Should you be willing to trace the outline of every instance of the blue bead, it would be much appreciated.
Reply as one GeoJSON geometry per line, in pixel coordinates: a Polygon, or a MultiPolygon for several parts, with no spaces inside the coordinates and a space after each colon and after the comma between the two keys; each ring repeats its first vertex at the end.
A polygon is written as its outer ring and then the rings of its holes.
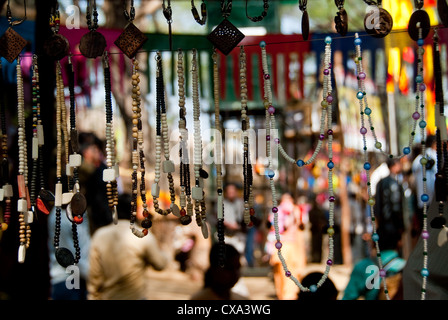
{"type": "Polygon", "coordinates": [[[421,128],[425,128],[427,124],[425,124],[427,123],[423,120],[419,122],[419,127],[421,128]]]}
{"type": "Polygon", "coordinates": [[[429,272],[427,268],[423,268],[421,271],[421,275],[424,277],[428,277],[429,276],[429,272]]]}
{"type": "Polygon", "coordinates": [[[418,46],[423,46],[424,44],[424,40],[422,39],[418,39],[417,42],[418,46]]]}
{"type": "Polygon", "coordinates": [[[407,155],[408,154],[410,154],[410,150],[411,151],[409,147],[405,147],[403,150],[403,153],[407,155]]]}
{"type": "Polygon", "coordinates": [[[305,164],[303,160],[297,160],[296,164],[297,164],[298,167],[301,167],[305,164]]]}
{"type": "Polygon", "coordinates": [[[334,163],[331,161],[330,160],[327,164],[327,166],[329,169],[333,169],[334,167],[334,163]]]}
{"type": "Polygon", "coordinates": [[[421,201],[424,202],[430,201],[429,200],[429,196],[426,194],[422,194],[421,197],[421,201]]]}
{"type": "Polygon", "coordinates": [[[259,43],[260,47],[264,48],[266,46],[266,42],[264,41],[262,41],[259,43]]]}
{"type": "Polygon", "coordinates": [[[421,83],[423,81],[423,77],[421,75],[417,75],[415,79],[415,80],[417,83],[421,83]]]}
{"type": "Polygon", "coordinates": [[[372,240],[376,242],[377,241],[379,240],[379,235],[377,233],[373,233],[375,234],[372,234],[372,240]]]}
{"type": "Polygon", "coordinates": [[[327,44],[331,44],[332,40],[333,39],[329,36],[328,35],[325,39],[325,43],[327,44]]]}
{"type": "Polygon", "coordinates": [[[360,101],[364,96],[364,93],[362,91],[358,91],[360,92],[357,92],[357,97],[360,101]]]}
{"type": "Polygon", "coordinates": [[[314,293],[315,292],[317,291],[317,286],[315,285],[311,285],[309,289],[310,289],[310,291],[314,293]]]}
{"type": "Polygon", "coordinates": [[[354,43],[356,45],[361,45],[362,43],[362,39],[360,38],[355,38],[354,43]]]}
{"type": "Polygon", "coordinates": [[[367,107],[368,108],[365,108],[364,112],[366,115],[370,115],[372,112],[372,110],[371,109],[367,107]]]}
{"type": "Polygon", "coordinates": [[[273,170],[267,169],[266,172],[266,176],[270,178],[273,178],[275,176],[275,172],[273,170]]]}
{"type": "Polygon", "coordinates": [[[366,170],[370,170],[371,168],[371,166],[369,162],[365,162],[367,163],[364,163],[364,169],[366,170]]]}

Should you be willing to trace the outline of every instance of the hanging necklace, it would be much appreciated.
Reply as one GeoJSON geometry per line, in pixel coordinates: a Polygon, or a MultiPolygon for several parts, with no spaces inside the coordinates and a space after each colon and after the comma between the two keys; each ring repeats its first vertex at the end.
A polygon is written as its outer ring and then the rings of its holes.
{"type": "Polygon", "coordinates": [[[2,187],[0,190],[0,200],[4,200],[5,204],[3,208],[3,220],[0,225],[2,231],[6,231],[10,223],[11,213],[11,199],[13,195],[13,189],[10,183],[9,161],[8,154],[8,147],[7,128],[6,123],[5,104],[5,100],[3,81],[3,73],[1,61],[0,62],[0,113],[1,135],[2,133],[1,142],[1,158],[2,156],[1,165],[1,179],[2,187]]]}
{"type": "Polygon", "coordinates": [[[180,222],[184,225],[191,223],[193,214],[193,206],[191,198],[190,175],[190,171],[188,151],[188,132],[186,119],[185,96],[185,82],[183,62],[184,55],[181,49],[179,49],[178,54],[177,68],[178,82],[179,106],[179,137],[180,141],[179,146],[180,168],[180,222]]]}
{"type": "MultiPolygon", "coordinates": [[[[331,37],[325,37],[324,75],[323,94],[323,100],[321,104],[324,110],[327,110],[327,116],[328,152],[329,160],[327,164],[328,169],[329,201],[329,227],[327,230],[329,237],[329,249],[328,256],[324,273],[318,283],[305,288],[300,282],[289,270],[281,251],[282,245],[280,237],[278,222],[278,213],[276,189],[273,178],[275,174],[273,168],[273,160],[270,146],[271,136],[271,131],[275,133],[275,109],[272,105],[272,92],[270,86],[270,75],[268,69],[265,41],[260,43],[262,55],[262,63],[265,93],[264,95],[266,114],[266,146],[268,157],[268,175],[272,196],[272,200],[273,204],[272,211],[274,215],[274,225],[276,241],[275,247],[278,251],[278,255],[285,272],[285,276],[289,278],[304,292],[315,292],[324,283],[327,278],[333,263],[334,245],[334,241],[333,237],[334,233],[334,202],[335,200],[333,188],[333,167],[334,169],[332,144],[333,136],[333,132],[331,128],[332,118],[332,103],[333,99],[332,95],[331,76],[331,37]]],[[[278,146],[280,142],[279,138],[274,139],[278,146]]],[[[321,125],[321,131],[324,126],[325,118],[321,125]]],[[[304,165],[303,160],[300,164],[304,165]]]]}
{"type": "Polygon", "coordinates": [[[248,0],[246,0],[246,17],[253,22],[258,22],[263,20],[267,15],[267,14],[269,7],[269,0],[263,0],[263,10],[261,14],[261,15],[254,17],[249,16],[248,11],[248,0]]]}
{"type": "Polygon", "coordinates": [[[246,225],[251,226],[253,225],[250,217],[254,215],[253,200],[253,191],[252,187],[253,183],[253,179],[252,166],[250,162],[249,147],[249,138],[248,131],[250,128],[250,123],[247,114],[247,89],[246,66],[246,54],[242,45],[240,48],[240,84],[241,106],[241,117],[243,141],[243,183],[244,211],[243,218],[246,225]]]}
{"type": "Polygon", "coordinates": [[[7,4],[6,17],[8,21],[9,25],[8,29],[5,32],[0,39],[0,56],[4,57],[11,64],[19,55],[25,47],[28,42],[16,32],[13,27],[18,25],[26,20],[26,0],[24,0],[24,17],[18,20],[13,20],[12,14],[10,6],[10,0],[8,0],[7,4]]]}
{"type": "Polygon", "coordinates": [[[134,57],[132,60],[133,67],[132,72],[132,103],[133,117],[132,121],[133,125],[132,132],[133,143],[132,160],[132,166],[133,170],[131,179],[132,183],[132,193],[131,210],[130,227],[133,234],[138,237],[141,238],[148,234],[148,229],[152,226],[152,222],[150,214],[147,208],[145,177],[145,163],[146,159],[144,154],[143,137],[141,114],[141,98],[138,60],[134,57]],[[138,180],[138,172],[139,170],[141,175],[140,182],[140,197],[143,209],[143,221],[141,222],[142,230],[137,229],[135,225],[137,218],[138,180]]]}
{"type": "Polygon", "coordinates": [[[198,11],[195,6],[194,4],[194,0],[191,0],[191,11],[196,22],[201,25],[205,25],[207,17],[207,12],[206,5],[204,0],[202,0],[201,7],[201,16],[203,17],[200,17],[198,11]]]}
{"type": "Polygon", "coordinates": [[[425,39],[429,33],[431,28],[429,15],[426,11],[422,9],[424,5],[424,0],[414,0],[414,4],[417,9],[412,14],[409,21],[408,26],[408,34],[414,41],[418,41],[421,37],[421,39],[425,39]]]}
{"type": "Polygon", "coordinates": [[[154,208],[156,212],[162,215],[167,215],[172,212],[175,216],[180,217],[180,212],[179,208],[175,203],[175,197],[174,180],[172,174],[175,170],[174,162],[169,158],[169,142],[166,109],[164,83],[161,52],[157,52],[156,57],[157,66],[156,87],[157,102],[156,103],[156,152],[155,175],[155,181],[152,187],[152,192],[154,208]],[[163,172],[167,174],[169,185],[170,196],[171,204],[169,209],[164,210],[159,207],[158,199],[160,191],[159,183],[160,179],[160,171],[162,148],[162,140],[163,142],[163,155],[165,159],[163,162],[163,172]]]}
{"type": "Polygon", "coordinates": [[[79,45],[79,49],[82,55],[88,58],[95,58],[103,55],[103,53],[106,47],[106,39],[100,32],[96,31],[98,27],[98,15],[96,3],[96,0],[93,0],[93,5],[90,0],[87,0],[86,17],[88,27],[89,31],[87,34],[83,35],[80,41],[79,45]],[[92,15],[93,17],[93,22],[92,19],[92,15]]]}
{"type": "Polygon", "coordinates": [[[28,186],[27,147],[25,121],[24,98],[23,82],[21,64],[21,59],[18,58],[16,69],[17,75],[17,96],[18,104],[17,108],[18,114],[17,116],[18,120],[18,140],[19,160],[19,164],[17,180],[18,185],[19,197],[17,204],[17,210],[19,214],[19,221],[20,225],[19,230],[19,238],[20,242],[18,254],[18,262],[22,264],[25,260],[26,249],[30,246],[31,230],[30,225],[33,221],[33,214],[31,211],[28,186]]]}
{"type": "Polygon", "coordinates": [[[224,54],[227,55],[244,39],[245,35],[232,24],[228,19],[231,13],[232,9],[232,0],[221,0],[221,12],[223,20],[206,38],[218,49],[224,54]]]}
{"type": "Polygon", "coordinates": [[[166,0],[168,1],[168,5],[166,7],[165,0],[163,0],[162,5],[162,11],[164,16],[167,21],[168,25],[169,41],[169,48],[171,52],[172,50],[172,24],[173,20],[172,19],[172,15],[171,0],[166,0]]]}
{"type": "Polygon", "coordinates": [[[301,24],[302,36],[304,40],[308,40],[309,36],[309,16],[307,10],[307,0],[299,0],[299,9],[301,10],[302,14],[301,24]]]}
{"type": "Polygon", "coordinates": [[[224,214],[223,191],[222,168],[222,130],[220,120],[220,107],[219,84],[218,55],[215,48],[212,55],[213,63],[213,80],[215,115],[215,135],[214,139],[215,143],[216,178],[217,198],[217,236],[219,245],[218,264],[223,268],[225,264],[225,237],[224,214]]]}
{"type": "Polygon", "coordinates": [[[60,22],[60,16],[58,2],[56,1],[55,7],[51,9],[50,18],[49,22],[50,28],[53,34],[47,39],[45,41],[44,46],[44,50],[47,55],[55,60],[60,60],[68,55],[70,50],[69,42],[63,35],[59,34],[60,22]]]}
{"type": "Polygon", "coordinates": [[[371,9],[366,15],[364,19],[364,28],[367,33],[371,36],[375,38],[382,38],[388,35],[391,31],[393,27],[393,20],[391,16],[388,11],[381,7],[382,3],[382,0],[364,0],[364,2],[370,6],[374,6],[376,7],[371,9]]]}
{"type": "Polygon", "coordinates": [[[207,178],[208,174],[202,169],[202,145],[200,121],[199,83],[199,70],[197,62],[197,53],[196,49],[193,49],[192,54],[191,73],[192,71],[192,87],[193,109],[194,133],[194,169],[195,185],[192,189],[192,198],[194,201],[194,208],[196,216],[196,222],[198,226],[200,226],[204,238],[208,238],[208,234],[209,234],[206,222],[206,209],[204,195],[204,183],[203,179],[207,178]]]}
{"type": "Polygon", "coordinates": [[[338,9],[337,15],[336,15],[334,19],[336,31],[342,36],[346,36],[348,29],[348,18],[347,13],[343,6],[344,6],[344,4],[345,0],[335,0],[335,3],[338,9]]]}
{"type": "Polygon", "coordinates": [[[135,15],[134,0],[130,0],[130,12],[127,11],[126,5],[126,1],[123,1],[124,9],[124,16],[128,23],[123,31],[120,35],[115,41],[114,44],[130,59],[134,58],[137,53],[147,40],[148,40],[145,34],[140,31],[134,24],[133,22],[135,15]]]}
{"type": "Polygon", "coordinates": [[[105,102],[106,124],[106,162],[107,168],[103,170],[103,180],[106,184],[108,203],[109,208],[112,214],[112,219],[115,225],[118,223],[118,215],[117,211],[118,199],[118,192],[117,179],[119,176],[119,169],[116,162],[114,133],[113,122],[112,102],[111,95],[111,87],[110,68],[107,51],[105,51],[103,55],[103,64],[105,88],[105,102]]]}

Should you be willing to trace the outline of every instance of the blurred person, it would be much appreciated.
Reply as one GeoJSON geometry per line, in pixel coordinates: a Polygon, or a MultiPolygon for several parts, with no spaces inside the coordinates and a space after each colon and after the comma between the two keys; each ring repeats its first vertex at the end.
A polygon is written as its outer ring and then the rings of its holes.
{"type": "MultiPolygon", "coordinates": [[[[337,300],[337,299],[339,293],[333,281],[328,277],[323,284],[314,292],[309,292],[299,291],[298,296],[298,300],[305,301],[316,300],[314,301],[337,300]]],[[[301,282],[305,287],[309,287],[318,283],[324,274],[320,272],[311,272],[304,277],[301,282]]]]}
{"type": "MultiPolygon", "coordinates": [[[[307,264],[306,253],[303,230],[300,229],[301,222],[299,208],[294,202],[293,197],[288,193],[284,193],[277,208],[278,227],[282,245],[281,250],[282,255],[288,264],[288,268],[292,275],[299,279],[307,264]]],[[[274,228],[274,212],[270,214],[271,230],[268,236],[268,247],[267,249],[270,254],[270,260],[269,262],[272,267],[274,282],[277,298],[280,300],[297,300],[298,287],[289,279],[286,276],[275,245],[277,241],[274,228]]]]}
{"type": "Polygon", "coordinates": [[[191,300],[248,300],[248,296],[240,294],[234,290],[235,286],[239,281],[241,277],[241,255],[237,249],[233,246],[228,244],[224,244],[225,252],[224,266],[220,266],[218,262],[219,258],[219,253],[221,249],[219,243],[214,243],[211,249],[209,258],[210,266],[205,273],[204,278],[204,284],[203,288],[191,296],[191,300]]]}
{"type": "Polygon", "coordinates": [[[88,281],[88,299],[93,300],[142,300],[147,299],[148,288],[147,271],[151,267],[158,271],[162,270],[168,265],[168,258],[161,250],[156,238],[150,230],[144,238],[138,238],[131,232],[129,219],[131,210],[131,194],[120,194],[117,208],[118,214],[118,225],[111,224],[99,228],[92,237],[90,252],[90,269],[88,281]]]}
{"type": "Polygon", "coordinates": [[[310,195],[311,207],[309,213],[309,221],[311,224],[310,228],[311,234],[311,263],[321,263],[322,259],[322,250],[323,238],[325,233],[325,229],[328,223],[326,218],[325,211],[321,207],[317,201],[316,195],[314,194],[310,195]]]}

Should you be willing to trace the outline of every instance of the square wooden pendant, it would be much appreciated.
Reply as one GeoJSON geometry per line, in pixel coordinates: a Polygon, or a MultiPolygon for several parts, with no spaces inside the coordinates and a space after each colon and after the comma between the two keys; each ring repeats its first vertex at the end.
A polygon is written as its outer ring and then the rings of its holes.
{"type": "Polygon", "coordinates": [[[27,41],[15,31],[10,27],[9,27],[0,39],[0,55],[4,57],[11,64],[18,56],[25,47],[27,43],[27,41]]]}
{"type": "Polygon", "coordinates": [[[206,38],[219,50],[224,54],[227,55],[244,39],[245,35],[228,20],[224,19],[206,38]]]}
{"type": "Polygon", "coordinates": [[[119,37],[115,40],[114,44],[127,56],[132,59],[136,55],[138,51],[144,44],[148,40],[144,33],[139,30],[133,23],[129,23],[119,37]]]}

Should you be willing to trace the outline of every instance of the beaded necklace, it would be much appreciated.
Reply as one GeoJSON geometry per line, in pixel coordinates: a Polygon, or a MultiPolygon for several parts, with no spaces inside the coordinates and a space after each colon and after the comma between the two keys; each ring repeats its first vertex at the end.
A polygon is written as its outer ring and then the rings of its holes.
{"type": "Polygon", "coordinates": [[[201,16],[203,17],[200,17],[198,11],[195,6],[194,4],[194,0],[191,0],[191,7],[192,5],[191,11],[196,22],[201,25],[205,25],[207,17],[207,13],[206,4],[204,0],[202,0],[201,7],[201,16]]]}
{"type": "Polygon", "coordinates": [[[19,55],[25,47],[28,42],[16,32],[13,27],[18,25],[27,19],[26,12],[26,0],[24,0],[24,17],[17,20],[13,20],[12,14],[10,6],[10,0],[7,1],[6,15],[9,25],[8,29],[3,34],[0,39],[0,56],[4,57],[11,64],[19,55]]]}
{"type": "Polygon", "coordinates": [[[193,214],[193,206],[191,198],[190,175],[190,171],[188,151],[188,132],[186,119],[185,96],[185,81],[183,63],[184,54],[180,48],[178,54],[177,68],[178,82],[179,106],[179,139],[180,175],[180,222],[184,225],[191,223],[193,214]]]}
{"type": "MultiPolygon", "coordinates": [[[[322,111],[327,113],[327,118],[328,152],[329,160],[327,164],[328,169],[329,199],[329,227],[327,230],[329,237],[329,249],[328,256],[324,273],[318,283],[307,287],[303,286],[300,282],[289,270],[281,251],[282,245],[279,232],[277,200],[276,190],[273,178],[275,174],[273,168],[273,161],[270,144],[271,138],[271,131],[275,133],[275,109],[272,105],[272,92],[270,86],[270,75],[268,69],[266,50],[266,43],[261,41],[260,45],[262,54],[262,62],[264,82],[264,97],[266,113],[266,146],[268,157],[268,164],[267,175],[269,180],[272,196],[275,234],[276,240],[275,247],[278,251],[278,255],[285,272],[285,276],[289,278],[304,292],[315,292],[324,283],[327,278],[333,263],[334,247],[334,241],[333,237],[334,233],[334,203],[335,199],[333,189],[333,167],[334,169],[332,144],[333,132],[331,128],[332,118],[332,103],[333,99],[332,95],[331,76],[331,37],[326,37],[325,42],[324,72],[323,95],[323,99],[321,105],[323,109],[322,111]]],[[[321,132],[323,132],[325,125],[325,117],[321,123],[321,132]]],[[[276,145],[280,148],[280,142],[279,138],[275,138],[276,145]]],[[[321,133],[322,138],[320,142],[324,139],[323,133],[321,133]]],[[[305,162],[299,163],[303,166],[305,162]]],[[[281,155],[286,156],[285,152],[281,155]]],[[[287,157],[291,160],[293,158],[287,157]]]]}
{"type": "Polygon", "coordinates": [[[83,35],[80,41],[79,48],[82,55],[88,58],[95,58],[103,55],[104,51],[106,47],[106,39],[101,33],[97,31],[98,25],[98,15],[96,3],[96,0],[93,0],[92,4],[90,0],[87,0],[86,16],[87,24],[89,32],[83,35]],[[93,21],[91,20],[93,15],[93,21]]]}
{"type": "Polygon", "coordinates": [[[4,94],[3,87],[3,74],[1,60],[0,62],[0,84],[1,82],[0,91],[0,113],[1,135],[2,133],[1,142],[1,158],[2,156],[1,165],[1,179],[2,187],[0,190],[0,200],[4,200],[3,220],[0,225],[2,231],[6,231],[10,223],[11,213],[11,199],[13,195],[13,189],[10,183],[9,161],[8,154],[8,142],[6,120],[4,94]]]}
{"type": "Polygon", "coordinates": [[[132,136],[133,140],[132,163],[132,193],[131,210],[130,227],[133,234],[138,237],[141,238],[148,234],[148,230],[152,225],[151,217],[147,207],[145,177],[145,163],[146,159],[144,154],[143,137],[141,114],[141,95],[139,83],[140,84],[138,59],[134,58],[132,60],[133,67],[132,72],[132,99],[133,121],[132,136]],[[135,227],[135,223],[137,219],[137,209],[138,187],[138,174],[139,170],[141,175],[140,182],[140,196],[143,208],[143,221],[141,222],[142,230],[140,230],[135,227]]]}
{"type": "Polygon", "coordinates": [[[117,179],[119,176],[119,169],[116,160],[113,119],[111,92],[111,85],[110,68],[107,51],[105,51],[103,55],[103,64],[105,88],[105,102],[106,124],[106,162],[107,168],[103,170],[103,180],[106,184],[107,191],[108,205],[111,211],[114,224],[118,224],[118,215],[117,211],[118,199],[118,190],[117,179]]]}
{"type": "Polygon", "coordinates": [[[157,51],[156,59],[157,65],[156,88],[156,135],[156,152],[155,175],[155,181],[152,187],[152,193],[155,212],[165,216],[172,212],[175,216],[180,217],[180,209],[175,203],[175,197],[174,180],[172,174],[175,170],[174,162],[170,160],[169,151],[169,142],[167,121],[164,84],[163,71],[163,63],[161,53],[157,51]],[[159,184],[161,171],[160,171],[162,148],[162,139],[163,141],[163,155],[165,159],[163,162],[163,172],[167,174],[169,185],[170,197],[171,203],[169,209],[164,210],[160,208],[158,201],[160,190],[159,184]]]}
{"type": "Polygon", "coordinates": [[[199,83],[199,75],[198,77],[199,70],[197,62],[197,50],[193,48],[192,55],[192,64],[191,68],[192,76],[192,86],[193,108],[194,132],[194,169],[195,185],[192,189],[192,198],[194,201],[194,208],[196,216],[196,222],[198,226],[200,226],[204,238],[208,238],[209,233],[206,222],[206,208],[204,196],[204,183],[203,179],[208,177],[208,174],[202,169],[202,145],[200,121],[199,83]]]}
{"type": "Polygon", "coordinates": [[[31,211],[28,187],[27,149],[24,102],[24,94],[22,73],[21,64],[21,58],[19,57],[17,61],[16,69],[17,75],[17,97],[18,103],[17,107],[18,115],[18,139],[19,163],[17,181],[18,185],[19,197],[17,204],[17,210],[19,214],[19,239],[20,241],[18,253],[18,263],[24,263],[26,251],[30,245],[31,233],[30,225],[33,221],[33,214],[31,211]]]}
{"type": "Polygon", "coordinates": [[[250,162],[249,145],[249,140],[248,131],[250,127],[250,123],[247,114],[247,103],[248,99],[247,94],[246,62],[246,56],[243,45],[240,48],[240,85],[241,107],[241,118],[243,141],[243,169],[244,209],[243,219],[245,224],[249,226],[253,225],[250,217],[254,215],[253,200],[253,179],[252,166],[250,162]]]}
{"type": "Polygon", "coordinates": [[[248,0],[246,0],[246,17],[253,22],[258,22],[263,20],[267,15],[269,7],[269,0],[263,0],[263,10],[259,16],[251,17],[248,13],[248,0]]]}

